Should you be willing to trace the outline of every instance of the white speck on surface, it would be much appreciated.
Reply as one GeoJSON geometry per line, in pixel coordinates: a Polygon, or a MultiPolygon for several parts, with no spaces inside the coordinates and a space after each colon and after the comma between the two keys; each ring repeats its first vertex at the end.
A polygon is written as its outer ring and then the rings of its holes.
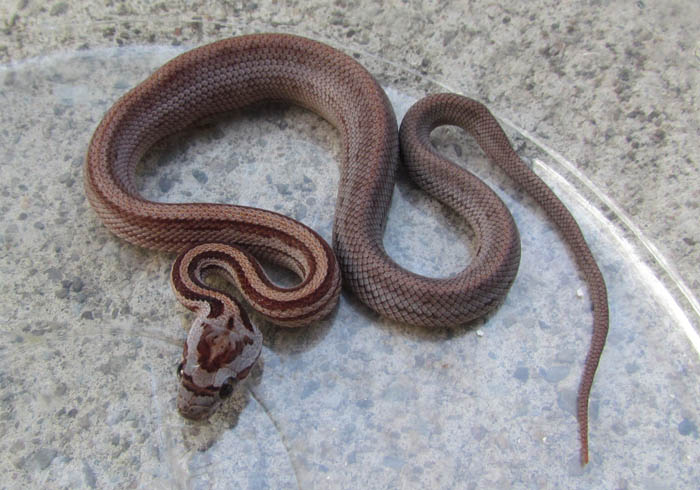
{"type": "MultiPolygon", "coordinates": [[[[576,214],[609,284],[612,329],[593,388],[590,439],[592,462],[585,473],[572,472],[566,461],[576,461],[578,438],[569,394],[578,380],[580,364],[572,362],[567,378],[551,368],[570,361],[569,351],[582,360],[589,341],[590,313],[583,288],[571,292],[581,300],[557,301],[563,281],[577,276],[569,255],[537,208],[529,204],[462,133],[438,130],[431,136],[439,150],[492,183],[513,213],[523,238],[523,261],[507,301],[481,324],[488,324],[489,343],[475,341],[470,328],[429,331],[380,321],[346,291],[334,316],[319,326],[292,332],[267,326],[263,355],[245,387],[209,421],[192,425],[174,411],[177,366],[189,313],[176,303],[167,284],[170,255],[132,247],[106,231],[86,202],[80,183],[86,146],[102,114],[119,96],[176,53],[235,32],[288,30],[330,40],[353,53],[385,86],[400,115],[414,97],[455,87],[516,124],[505,129],[525,158],[555,167],[557,157],[526,134],[528,128],[634,213],[644,231],[661,244],[693,282],[697,262],[697,177],[692,90],[697,64],[688,63],[698,45],[697,27],[682,29],[699,3],[680,0],[675,13],[658,1],[630,12],[625,2],[607,2],[592,8],[570,2],[553,11],[536,1],[508,14],[491,2],[471,1],[468,30],[459,2],[449,0],[433,11],[416,1],[411,7],[371,6],[364,0],[350,10],[328,2],[258,2],[242,12],[236,2],[218,2],[219,13],[188,11],[182,0],[163,3],[162,12],[139,20],[139,2],[130,2],[125,23],[112,3],[88,0],[86,9],[52,9],[62,22],[48,21],[37,2],[19,2],[18,19],[37,19],[7,26],[0,57],[14,61],[1,67],[0,195],[3,290],[0,389],[3,435],[12,454],[0,461],[7,488],[76,487],[82,477],[98,486],[172,488],[187,480],[190,488],[450,488],[469,478],[475,487],[542,488],[554,481],[563,488],[586,489],[617,481],[636,489],[664,481],[695,489],[700,477],[696,454],[700,391],[698,358],[664,299],[604,226],[591,219],[572,178],[572,191],[555,189],[576,214]],[[654,369],[622,373],[619,368],[633,359],[654,369]],[[649,171],[660,154],[667,155],[663,175],[649,171]],[[37,380],[68,387],[59,397],[37,380]],[[687,418],[680,431],[669,425],[669,417],[687,418]],[[545,426],[550,448],[535,442],[545,426]],[[69,285],[76,276],[85,280],[79,292],[69,285]],[[93,26],[81,11],[102,19],[93,26]],[[526,383],[512,372],[529,372],[526,383]],[[22,61],[22,53],[43,56],[22,61]],[[670,90],[657,90],[661,78],[670,90]]],[[[199,200],[253,204],[297,216],[330,240],[342,142],[332,127],[306,111],[279,109],[244,114],[188,133],[161,148],[139,179],[149,196],[170,201],[199,200]],[[194,170],[206,171],[207,179],[188,178],[194,170]]],[[[470,261],[461,221],[402,178],[397,185],[385,244],[401,265],[437,277],[455,273],[470,261]]]]}

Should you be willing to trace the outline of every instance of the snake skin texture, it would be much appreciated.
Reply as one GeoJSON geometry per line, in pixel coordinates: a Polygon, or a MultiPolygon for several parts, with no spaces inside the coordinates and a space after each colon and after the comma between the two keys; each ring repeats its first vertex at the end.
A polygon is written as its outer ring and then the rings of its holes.
{"type": "Polygon", "coordinates": [[[485,153],[541,205],[567,242],[589,287],[594,313],[593,336],[579,390],[578,411],[582,463],[588,462],[588,398],[608,329],[608,309],[605,282],[574,218],[556,196],[516,155],[499,125],[483,104],[451,93],[430,96],[420,101],[408,112],[398,132],[394,112],[382,88],[366,70],[349,56],[318,42],[290,35],[262,34],[227,39],[189,51],[170,61],[114,104],[95,131],[86,159],[85,186],[89,201],[106,226],[127,241],[147,248],[180,253],[170,278],[177,298],[198,314],[186,342],[179,371],[181,382],[177,405],[185,417],[205,418],[231,390],[233,383],[245,377],[260,353],[261,335],[236,299],[205,284],[208,271],[219,270],[236,285],[247,303],[271,321],[285,326],[301,326],[324,317],[336,306],[342,280],[362,302],[386,318],[428,328],[462,325],[485,314],[501,303],[516,276],[520,259],[520,240],[514,221],[502,201],[477,177],[440,156],[429,142],[430,131],[443,124],[458,125],[474,137],[485,153]],[[342,162],[333,233],[333,250],[313,229],[277,213],[242,206],[204,203],[170,204],[151,202],[138,195],[134,171],[146,151],[158,140],[189,127],[202,118],[273,100],[282,100],[308,108],[334,124],[342,136],[342,162]],[[476,234],[476,254],[461,273],[446,279],[425,278],[399,267],[384,251],[383,234],[400,157],[418,186],[463,217],[476,234]],[[269,281],[255,258],[263,258],[293,271],[301,280],[295,287],[283,289],[269,281]]]}

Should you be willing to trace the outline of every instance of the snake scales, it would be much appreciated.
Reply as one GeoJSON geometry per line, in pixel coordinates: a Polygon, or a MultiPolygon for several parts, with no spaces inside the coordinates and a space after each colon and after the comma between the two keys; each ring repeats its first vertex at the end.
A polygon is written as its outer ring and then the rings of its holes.
{"type": "Polygon", "coordinates": [[[106,226],[118,236],[143,247],[180,253],[172,269],[171,282],[178,300],[197,314],[185,345],[179,375],[178,407],[183,416],[205,418],[249,371],[261,351],[262,337],[236,299],[205,284],[206,273],[217,269],[236,285],[249,305],[276,324],[298,327],[322,318],[337,305],[342,280],[363,303],[387,318],[429,328],[464,324],[487,313],[501,302],[514,280],[520,262],[520,237],[509,211],[495,193],[473,175],[441,157],[429,142],[430,131],[441,124],[457,125],[469,132],[488,156],[541,205],[569,245],[589,287],[594,313],[593,336],[579,389],[578,410],[582,462],[588,461],[587,434],[588,398],[609,325],[605,282],[574,218],[555,195],[516,155],[499,125],[482,104],[450,93],[430,96],[417,103],[405,116],[399,134],[391,104],[374,78],[352,58],[321,43],[291,35],[263,34],[227,39],[189,51],[170,61],[114,104],[101,121],[92,138],[86,159],[85,186],[89,201],[106,226]],[[270,100],[286,100],[316,112],[340,129],[343,157],[335,217],[332,249],[317,233],[300,223],[276,213],[243,206],[203,203],[171,204],[151,202],[138,195],[134,169],[155,141],[188,127],[204,117],[270,100]],[[419,186],[463,217],[476,234],[477,250],[471,263],[460,273],[448,279],[425,278],[400,268],[384,251],[382,237],[400,155],[411,176],[419,186]],[[301,280],[292,288],[280,288],[268,279],[255,257],[263,258],[293,271],[301,280]]]}

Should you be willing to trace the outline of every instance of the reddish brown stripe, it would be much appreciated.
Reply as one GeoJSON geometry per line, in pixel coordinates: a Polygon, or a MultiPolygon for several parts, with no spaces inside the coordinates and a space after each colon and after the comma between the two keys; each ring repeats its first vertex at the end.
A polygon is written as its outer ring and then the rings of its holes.
{"type": "MultiPolygon", "coordinates": [[[[246,329],[251,333],[255,333],[256,331],[252,324],[246,311],[244,308],[240,307],[239,303],[239,315],[241,322],[246,329]]],[[[228,330],[234,331],[235,327],[235,323],[234,318],[229,318],[227,325],[228,330]]]]}
{"type": "MultiPolygon", "coordinates": [[[[193,301],[205,302],[209,304],[210,310],[207,318],[215,318],[219,316],[223,313],[224,307],[223,303],[210,295],[203,295],[191,290],[183,281],[180,272],[181,264],[185,254],[181,254],[176,260],[171,270],[171,280],[176,291],[188,300],[193,301]]],[[[202,283],[190,273],[190,280],[205,290],[212,290],[209,286],[202,283]]],[[[236,305],[239,305],[237,301],[229,295],[225,295],[236,305]]],[[[194,311],[198,311],[187,304],[186,306],[194,311]]],[[[223,292],[221,294],[227,294],[223,292]]]]}
{"type": "MultiPolygon", "coordinates": [[[[442,121],[456,124],[471,132],[488,157],[494,161],[542,206],[571,248],[589,286],[594,307],[594,332],[579,392],[579,411],[582,457],[587,458],[587,399],[607,333],[607,298],[604,280],[573,217],[543,182],[516,155],[496,120],[477,102],[451,94],[440,94],[421,100],[405,116],[400,134],[402,155],[411,176],[422,188],[466,217],[481,243],[473,262],[459,275],[443,280],[422,277],[399,268],[385,253],[382,239],[398,161],[399,135],[391,104],[374,78],[351,57],[314,41],[293,36],[267,34],[228,39],[188,52],[169,62],[113,106],[98,127],[88,149],[86,184],[87,197],[107,226],[121,237],[143,246],[179,252],[195,243],[228,240],[244,242],[233,235],[239,232],[284,239],[280,234],[306,242],[305,227],[290,220],[283,221],[286,233],[240,223],[242,207],[207,204],[170,205],[147,202],[136,196],[134,168],[150,145],[161,138],[182,129],[205,116],[250,105],[270,98],[299,103],[335,121],[343,137],[343,161],[333,233],[335,250],[347,284],[364,303],[386,317],[423,326],[455,326],[489,312],[506,293],[516,271],[520,255],[513,253],[518,236],[506,207],[482,182],[439,156],[429,143],[429,128],[442,121]],[[202,215],[221,218],[198,220],[202,215]]],[[[324,298],[338,280],[335,261],[331,263],[318,297],[324,298]]],[[[279,216],[258,211],[259,215],[278,220],[279,216]]]]}
{"type": "MultiPolygon", "coordinates": [[[[236,272],[237,277],[241,278],[245,286],[242,290],[244,294],[252,297],[265,299],[264,307],[269,304],[277,306],[279,302],[271,300],[264,296],[258,295],[246,278],[237,262],[227,255],[212,251],[208,251],[192,258],[188,266],[188,273],[190,280],[199,287],[205,290],[214,290],[210,286],[200,281],[195,272],[201,261],[213,259],[219,261],[226,261],[236,272]]],[[[182,261],[187,254],[187,251],[179,255],[174,264],[171,272],[173,285],[182,296],[191,301],[206,301],[210,307],[208,318],[218,317],[223,312],[224,306],[219,299],[209,295],[198,293],[189,289],[180,276],[180,270],[182,261]]],[[[272,309],[280,311],[287,311],[286,308],[311,305],[326,295],[330,299],[335,297],[340,286],[339,281],[330,295],[324,288],[330,287],[328,283],[336,276],[332,274],[325,278],[321,285],[313,294],[305,296],[294,301],[289,301],[282,303],[285,307],[280,306],[272,309]]],[[[253,329],[247,314],[241,304],[227,292],[217,289],[215,290],[223,295],[232,303],[237,306],[241,313],[242,321],[248,330],[252,331],[253,329]]],[[[283,318],[283,321],[288,322],[300,321],[312,317],[325,308],[327,303],[323,302],[317,305],[317,308],[296,316],[283,318]]],[[[262,274],[262,269],[253,258],[252,263],[256,268],[267,286],[280,291],[284,290],[267,281],[262,274]]],[[[297,289],[303,285],[292,288],[297,289]]]]}
{"type": "MultiPolygon", "coordinates": [[[[309,295],[292,300],[282,301],[272,299],[257,292],[244,273],[240,264],[228,255],[217,251],[208,251],[197,255],[192,261],[189,267],[191,277],[194,270],[199,262],[205,260],[214,260],[220,262],[225,263],[234,270],[244,296],[259,304],[267,309],[274,310],[289,310],[310,305],[327,294],[330,280],[333,280],[332,275],[327,276],[319,288],[315,290],[309,295]]],[[[310,278],[306,277],[301,284],[288,289],[278,287],[267,279],[261,266],[254,259],[252,262],[255,269],[261,280],[265,286],[278,291],[287,291],[291,292],[297,290],[306,285],[310,278]]]]}

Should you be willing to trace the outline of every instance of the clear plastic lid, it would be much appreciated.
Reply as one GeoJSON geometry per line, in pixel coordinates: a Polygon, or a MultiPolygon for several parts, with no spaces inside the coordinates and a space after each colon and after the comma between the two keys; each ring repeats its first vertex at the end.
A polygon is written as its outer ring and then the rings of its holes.
{"type": "MultiPolygon", "coordinates": [[[[699,485],[700,342],[685,311],[639,255],[646,242],[585,180],[572,178],[574,166],[524,133],[504,125],[517,150],[574,213],[606,278],[610,301],[610,332],[590,400],[590,465],[579,465],[575,397],[593,325],[588,294],[568,250],[541,210],[485,159],[476,145],[460,131],[439,128],[433,135],[437,148],[486,180],[510,207],[522,235],[522,258],[519,274],[503,306],[490,316],[464,328],[429,330],[384,321],[344,290],[338,310],[322,324],[298,330],[275,328],[255,318],[266,336],[261,359],[248,379],[210,420],[196,423],[181,418],[175,408],[176,370],[191,314],[177,303],[167,284],[172,255],[133,247],[107,231],[87,203],[82,187],[82,166],[89,139],[103,114],[118,97],[180,51],[173,48],[137,47],[61,53],[0,68],[0,97],[3,109],[0,137],[2,227],[0,231],[0,268],[3,280],[0,392],[1,471],[8,486],[131,488],[600,488],[626,481],[630,488],[655,488],[671,481],[684,488],[699,485]]],[[[212,120],[156,146],[140,171],[143,194],[154,200],[231,202],[276,210],[301,220],[330,240],[340,164],[340,137],[330,125],[305,110],[279,105],[212,120]]],[[[388,251],[399,263],[420,274],[438,277],[456,273],[470,260],[470,231],[455,215],[427,197],[402,175],[396,188],[385,239],[388,251]]],[[[418,95],[445,90],[432,82],[388,63],[357,54],[385,87],[399,118],[418,95]]]]}

